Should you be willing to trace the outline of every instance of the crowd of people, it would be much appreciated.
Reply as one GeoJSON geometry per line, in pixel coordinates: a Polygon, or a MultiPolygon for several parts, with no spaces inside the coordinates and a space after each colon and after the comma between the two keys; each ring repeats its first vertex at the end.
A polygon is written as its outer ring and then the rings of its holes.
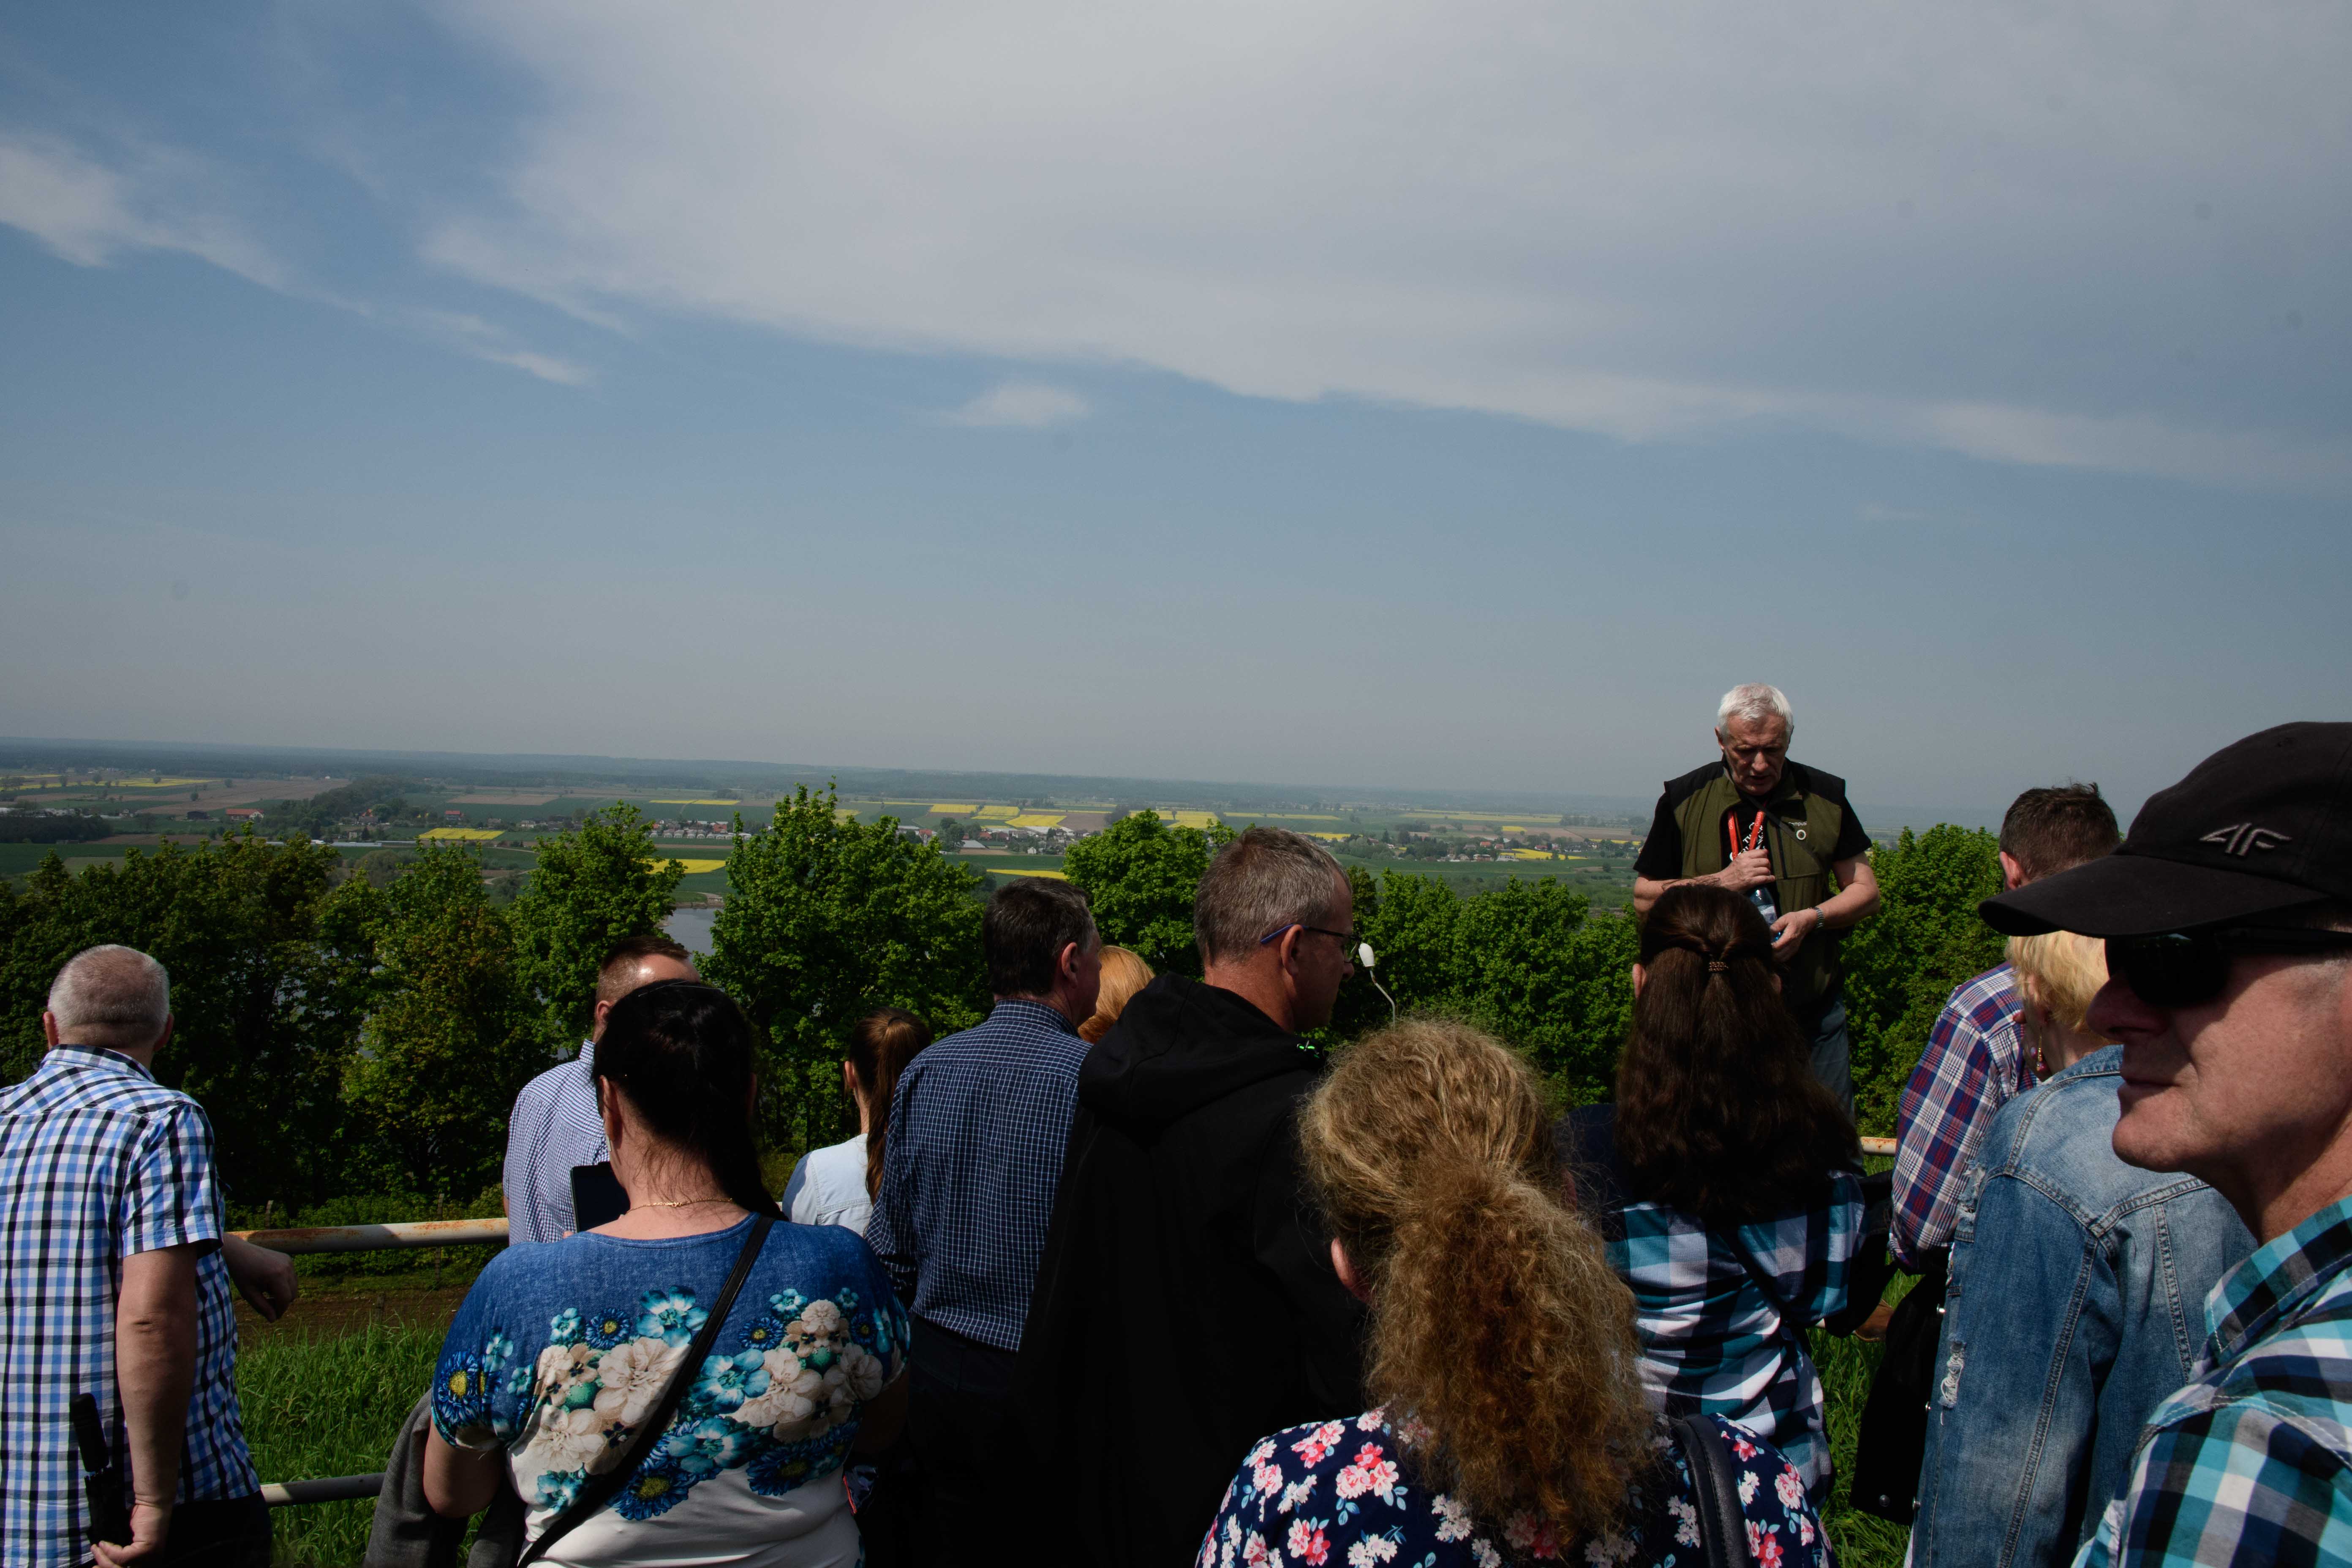
{"type": "MultiPolygon", "coordinates": [[[[1903,1098],[1895,1171],[1866,1176],[1854,1130],[1836,934],[1875,910],[1866,838],[1837,778],[1787,760],[1794,720],[1778,690],[1739,687],[1717,713],[1718,763],[1667,784],[1638,869],[1633,1015],[1612,1101],[1554,1117],[1526,1058],[1466,1020],[1411,1016],[1327,1054],[1308,1047],[1352,970],[1358,938],[1348,877],[1311,837],[1255,826],[1219,850],[1196,892],[1201,979],[1161,973],[1102,940],[1080,889],[1030,878],[994,893],[982,931],[994,1006],[979,1026],[934,1040],[923,1018],[886,1007],[855,1022],[840,1071],[860,1132],[802,1158],[778,1198],[761,1174],[754,1026],[667,938],[624,942],[600,973],[592,1038],[523,1091],[509,1125],[509,1243],[472,1286],[389,1461],[368,1561],[427,1563],[518,1563],[1470,1565],[1535,1563],[1827,1566],[1831,1433],[1806,1331],[1883,1321],[1888,1349],[1853,1479],[1856,1504],[1909,1523],[1920,1564],[2352,1563],[2352,724],[2287,724],[2229,746],[2148,802],[2125,837],[2095,785],[2028,790],[2001,826],[2002,892],[1981,906],[2010,957],[1953,993],[1903,1098]],[[1919,1277],[1891,1321],[1873,1310],[1896,1268],[1919,1277]]],[[[41,1069],[0,1097],[0,1239],[8,1258],[0,1421],[0,1556],[37,1563],[266,1563],[270,1539],[234,1400],[231,1289],[273,1316],[294,1298],[286,1261],[227,1236],[204,1113],[150,1071],[171,1028],[167,977],[143,953],[99,946],[58,972],[41,1069]]]]}

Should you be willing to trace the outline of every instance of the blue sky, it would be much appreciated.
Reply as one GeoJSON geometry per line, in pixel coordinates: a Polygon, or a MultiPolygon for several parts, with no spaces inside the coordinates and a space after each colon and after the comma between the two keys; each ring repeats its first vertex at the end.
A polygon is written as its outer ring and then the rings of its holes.
{"type": "Polygon", "coordinates": [[[1916,16],[1792,7],[1301,4],[1239,5],[16,7],[0,26],[0,734],[656,755],[1637,795],[1704,758],[1714,699],[1735,679],[1775,680],[1799,707],[1798,754],[1848,775],[1858,799],[1994,808],[2027,784],[2095,776],[2131,804],[2228,739],[2285,718],[2343,718],[2352,570],[2351,16],[2334,6],[1981,5],[1916,16]]]}

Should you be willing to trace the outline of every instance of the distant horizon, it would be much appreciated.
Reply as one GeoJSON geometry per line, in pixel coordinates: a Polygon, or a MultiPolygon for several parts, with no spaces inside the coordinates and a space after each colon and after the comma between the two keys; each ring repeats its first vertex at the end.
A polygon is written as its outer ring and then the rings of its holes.
{"type": "MultiPolygon", "coordinates": [[[[37,752],[17,757],[11,748],[50,748],[61,753],[45,763],[54,767],[80,753],[100,767],[165,766],[199,755],[245,766],[220,770],[267,776],[304,760],[381,763],[342,773],[453,769],[508,780],[528,775],[549,784],[568,776],[577,784],[636,782],[650,787],[684,786],[688,770],[776,774],[773,780],[742,779],[737,782],[785,791],[800,784],[836,779],[844,789],[893,788],[917,794],[940,794],[950,781],[980,794],[1010,796],[1067,795],[1114,802],[1119,796],[1179,804],[1264,800],[1292,805],[1307,800],[1384,805],[1410,805],[1547,815],[1649,814],[1656,797],[1591,792],[1496,791],[1467,788],[1402,789],[1360,783],[1221,780],[760,761],[755,759],[662,758],[561,752],[506,752],[142,740],[130,741],[0,735],[0,769],[44,765],[37,752]],[[107,752],[121,752],[124,762],[99,761],[107,752]]],[[[1877,834],[1948,823],[1967,827],[1995,827],[2005,807],[1957,804],[1902,805],[1854,797],[1852,804],[1867,828],[1877,834]]],[[[1236,814],[1264,808],[1229,804],[1236,814]]]]}

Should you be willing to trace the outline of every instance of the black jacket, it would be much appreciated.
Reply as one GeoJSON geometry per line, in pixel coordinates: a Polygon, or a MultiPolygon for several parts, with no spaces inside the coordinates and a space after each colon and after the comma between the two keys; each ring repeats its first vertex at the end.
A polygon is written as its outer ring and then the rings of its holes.
{"type": "Polygon", "coordinates": [[[1022,1393],[1037,1458],[1059,1497],[1077,1511],[1055,1556],[1093,1563],[1180,1568],[1193,1562],[1229,1480],[1256,1439],[1292,1424],[1360,1413],[1362,1309],[1339,1285],[1328,1261],[1328,1241],[1303,1191],[1296,1153],[1296,1115],[1319,1068],[1302,1044],[1235,994],[1178,976],[1162,976],[1136,996],[1081,1067],[1076,1116],[1022,1349],[1022,1393]]]}

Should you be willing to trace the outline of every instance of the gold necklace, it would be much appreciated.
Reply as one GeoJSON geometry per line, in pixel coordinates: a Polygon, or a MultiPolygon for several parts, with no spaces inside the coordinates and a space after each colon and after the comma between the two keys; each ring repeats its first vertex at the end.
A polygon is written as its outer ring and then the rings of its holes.
{"type": "Polygon", "coordinates": [[[661,1201],[648,1201],[632,1204],[632,1208],[677,1208],[733,1202],[729,1198],[720,1196],[687,1200],[661,1201]]]}

